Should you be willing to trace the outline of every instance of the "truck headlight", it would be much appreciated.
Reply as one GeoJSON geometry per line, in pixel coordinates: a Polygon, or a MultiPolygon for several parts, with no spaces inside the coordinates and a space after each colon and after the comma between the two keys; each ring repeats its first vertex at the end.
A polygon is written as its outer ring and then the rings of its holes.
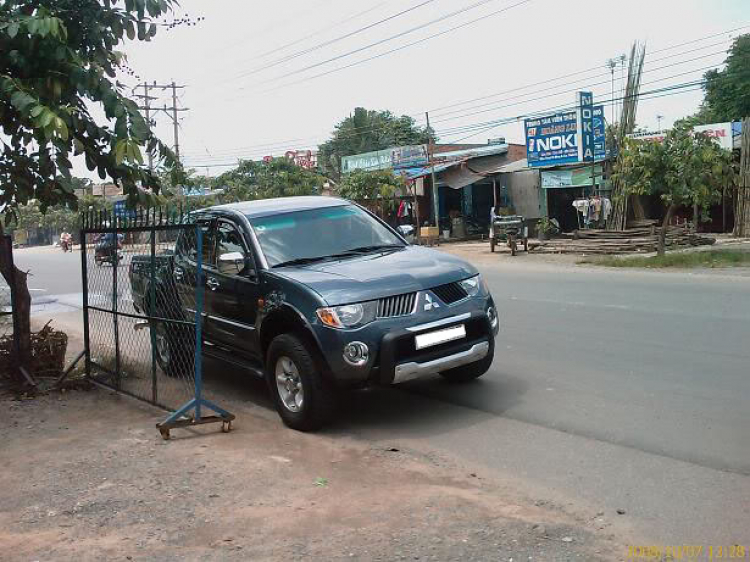
{"type": "Polygon", "coordinates": [[[377,301],[359,303],[321,308],[317,310],[317,315],[323,324],[330,327],[338,329],[349,329],[363,326],[371,322],[375,319],[377,311],[377,301]]]}
{"type": "Polygon", "coordinates": [[[469,297],[476,296],[479,292],[480,288],[483,284],[480,275],[475,276],[458,282],[461,287],[462,287],[469,297]]]}

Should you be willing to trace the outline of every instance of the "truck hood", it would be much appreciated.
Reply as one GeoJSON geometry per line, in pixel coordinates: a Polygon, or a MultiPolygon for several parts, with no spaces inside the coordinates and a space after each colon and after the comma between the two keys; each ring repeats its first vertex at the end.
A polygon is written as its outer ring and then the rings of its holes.
{"type": "Polygon", "coordinates": [[[342,260],[297,267],[288,267],[273,270],[275,274],[291,279],[307,286],[322,296],[329,305],[335,305],[359,302],[428,289],[444,284],[461,280],[476,274],[477,270],[472,266],[459,258],[434,250],[418,246],[408,246],[403,250],[391,251],[342,260]]]}

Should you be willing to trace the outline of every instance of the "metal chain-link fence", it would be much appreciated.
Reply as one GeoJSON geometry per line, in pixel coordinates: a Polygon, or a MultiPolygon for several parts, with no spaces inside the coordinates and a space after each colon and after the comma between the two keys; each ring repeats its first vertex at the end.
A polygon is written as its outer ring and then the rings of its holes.
{"type": "MultiPolygon", "coordinates": [[[[99,213],[82,216],[82,267],[84,284],[84,335],[87,350],[86,369],[92,380],[168,410],[177,410],[194,400],[202,400],[201,367],[202,361],[200,327],[203,316],[202,297],[205,279],[202,273],[203,256],[210,253],[211,241],[188,216],[176,212],[136,212],[125,218],[99,213]],[[174,259],[176,249],[186,258],[177,266],[174,259]]],[[[195,417],[200,418],[200,407],[195,417]]]]}

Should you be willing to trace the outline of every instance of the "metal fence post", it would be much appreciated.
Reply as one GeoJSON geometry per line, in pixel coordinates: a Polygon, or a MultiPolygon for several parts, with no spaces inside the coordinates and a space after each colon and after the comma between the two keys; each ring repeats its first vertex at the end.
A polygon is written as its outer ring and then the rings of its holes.
{"type": "Polygon", "coordinates": [[[203,253],[203,233],[200,224],[196,224],[196,231],[196,288],[195,337],[195,358],[194,362],[195,380],[195,397],[196,401],[195,410],[195,419],[200,421],[201,417],[202,385],[202,326],[204,295],[204,289],[202,265],[203,253]]]}
{"type": "Polygon", "coordinates": [[[113,213],[111,216],[113,228],[113,254],[112,259],[113,277],[112,290],[113,288],[112,301],[113,318],[115,353],[115,365],[116,387],[120,391],[121,385],[121,360],[119,330],[118,299],[118,271],[119,259],[118,244],[119,246],[117,227],[117,216],[113,213]]]}
{"type": "Polygon", "coordinates": [[[89,322],[89,307],[88,284],[87,247],[87,220],[85,214],[82,219],[82,227],[80,231],[81,253],[82,289],[83,313],[83,330],[84,338],[85,368],[86,376],[91,378],[91,356],[90,345],[89,322]]]}
{"type": "MultiPolygon", "coordinates": [[[[155,258],[156,254],[156,229],[152,228],[150,234],[151,238],[150,243],[150,268],[149,303],[149,316],[156,316],[156,262],[155,258]]],[[[150,329],[151,348],[152,392],[152,397],[153,403],[157,403],[158,399],[158,392],[156,363],[155,327],[152,319],[150,329]]]]}

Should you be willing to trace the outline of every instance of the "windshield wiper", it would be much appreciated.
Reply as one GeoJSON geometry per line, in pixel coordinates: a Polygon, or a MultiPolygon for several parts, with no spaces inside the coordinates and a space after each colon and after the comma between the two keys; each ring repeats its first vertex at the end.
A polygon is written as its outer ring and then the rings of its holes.
{"type": "Polygon", "coordinates": [[[319,256],[315,257],[304,257],[286,261],[277,264],[272,266],[272,268],[277,268],[281,267],[290,266],[303,265],[328,260],[332,256],[319,256]]]}
{"type": "Polygon", "coordinates": [[[345,251],[340,254],[336,254],[336,257],[368,253],[383,250],[400,249],[404,247],[403,244],[383,244],[381,245],[376,245],[364,246],[350,249],[345,251]]]}
{"type": "Polygon", "coordinates": [[[343,252],[324,256],[310,257],[304,257],[286,261],[272,266],[274,268],[289,266],[304,265],[317,262],[360,255],[381,250],[387,250],[400,249],[404,247],[402,244],[386,244],[382,245],[376,245],[364,246],[350,249],[343,252]]]}

